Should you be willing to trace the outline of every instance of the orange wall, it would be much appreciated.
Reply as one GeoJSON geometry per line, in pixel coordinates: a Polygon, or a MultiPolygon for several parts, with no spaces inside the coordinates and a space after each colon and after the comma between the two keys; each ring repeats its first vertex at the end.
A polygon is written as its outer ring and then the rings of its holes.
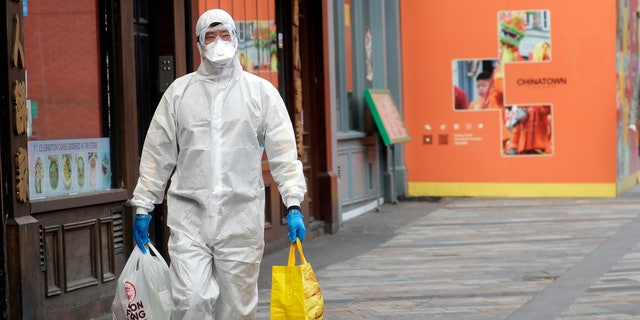
{"type": "Polygon", "coordinates": [[[401,5],[403,76],[405,120],[413,140],[405,145],[409,182],[470,182],[593,183],[616,182],[616,8],[614,2],[569,0],[557,1],[525,0],[517,1],[495,0],[426,1],[422,0],[402,0],[401,5]],[[453,106],[452,83],[452,60],[497,57],[498,39],[497,13],[506,10],[549,10],[551,18],[552,61],[545,63],[514,63],[505,66],[505,94],[507,104],[542,103],[551,104],[553,109],[554,152],[544,156],[506,156],[501,153],[500,114],[494,111],[454,111],[453,106]],[[517,85],[518,78],[566,78],[566,85],[538,87],[517,85]],[[454,144],[454,134],[469,134],[476,139],[464,145],[454,144]],[[440,145],[438,139],[441,134],[448,137],[448,145],[440,145]],[[431,145],[422,140],[427,134],[435,138],[431,145]],[[457,123],[462,129],[453,129],[457,123]],[[471,124],[471,129],[465,129],[467,124],[471,124]]]}

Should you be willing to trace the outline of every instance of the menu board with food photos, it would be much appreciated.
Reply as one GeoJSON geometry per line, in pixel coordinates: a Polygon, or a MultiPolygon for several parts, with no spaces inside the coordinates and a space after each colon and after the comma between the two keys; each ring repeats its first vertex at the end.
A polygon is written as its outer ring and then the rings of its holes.
{"type": "Polygon", "coordinates": [[[400,143],[409,141],[410,137],[403,120],[399,113],[397,108],[394,103],[391,94],[389,90],[365,89],[365,98],[385,145],[400,143]]]}
{"type": "Polygon", "coordinates": [[[29,174],[30,196],[32,200],[54,196],[69,195],[111,189],[111,170],[110,143],[109,138],[95,138],[91,139],[80,139],[58,140],[28,141],[29,153],[29,174]]]}

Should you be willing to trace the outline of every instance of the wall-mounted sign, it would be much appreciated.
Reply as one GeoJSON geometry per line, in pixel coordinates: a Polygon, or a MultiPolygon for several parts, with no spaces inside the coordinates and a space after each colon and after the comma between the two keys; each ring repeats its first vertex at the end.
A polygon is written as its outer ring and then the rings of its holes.
{"type": "Polygon", "coordinates": [[[80,139],[58,140],[28,141],[29,153],[29,180],[31,200],[48,197],[99,191],[111,188],[110,138],[96,138],[94,139],[80,139]]]}
{"type": "Polygon", "coordinates": [[[365,92],[365,98],[378,128],[385,145],[394,144],[412,140],[411,139],[402,118],[399,113],[394,103],[389,90],[383,90],[367,89],[365,92]]]}
{"type": "MultiPolygon", "coordinates": [[[[637,57],[624,52],[637,52],[637,32],[626,12],[635,12],[637,0],[584,3],[577,0],[558,1],[546,0],[535,1],[469,0],[442,2],[406,0],[401,7],[403,108],[406,125],[414,139],[404,146],[408,193],[412,196],[503,196],[526,197],[611,197],[617,194],[616,166],[623,166],[626,161],[616,160],[616,151],[631,132],[623,122],[627,114],[624,100],[630,101],[632,78],[615,72],[637,69],[637,57]],[[628,46],[628,51],[613,52],[616,46],[628,46]]],[[[638,152],[637,145],[622,152],[637,168],[638,152]]],[[[624,172],[629,175],[638,170],[630,166],[624,172]]]]}

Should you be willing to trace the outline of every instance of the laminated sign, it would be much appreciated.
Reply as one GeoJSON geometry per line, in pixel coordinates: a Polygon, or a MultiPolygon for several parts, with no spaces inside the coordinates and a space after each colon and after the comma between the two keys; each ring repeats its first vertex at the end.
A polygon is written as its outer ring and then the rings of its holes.
{"type": "Polygon", "coordinates": [[[136,245],[129,258],[118,280],[116,294],[112,306],[112,310],[113,318],[119,320],[131,320],[150,319],[157,320],[170,319],[172,309],[172,305],[170,289],[169,269],[165,261],[157,251],[155,247],[149,243],[149,252],[145,255],[136,245]]]}

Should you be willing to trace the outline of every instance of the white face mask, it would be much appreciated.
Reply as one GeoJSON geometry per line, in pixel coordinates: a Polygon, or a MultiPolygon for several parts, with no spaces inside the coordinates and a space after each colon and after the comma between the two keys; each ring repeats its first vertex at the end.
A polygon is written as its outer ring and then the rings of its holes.
{"type": "Polygon", "coordinates": [[[234,28],[220,23],[219,25],[207,28],[201,31],[198,37],[201,55],[208,61],[216,66],[221,67],[226,65],[234,58],[236,51],[236,46],[237,42],[236,37],[236,33],[234,28]]]}
{"type": "Polygon", "coordinates": [[[202,52],[204,57],[209,61],[215,65],[220,67],[226,65],[234,58],[236,51],[235,45],[234,41],[225,41],[219,38],[218,37],[215,41],[205,46],[202,46],[202,52]]]}

